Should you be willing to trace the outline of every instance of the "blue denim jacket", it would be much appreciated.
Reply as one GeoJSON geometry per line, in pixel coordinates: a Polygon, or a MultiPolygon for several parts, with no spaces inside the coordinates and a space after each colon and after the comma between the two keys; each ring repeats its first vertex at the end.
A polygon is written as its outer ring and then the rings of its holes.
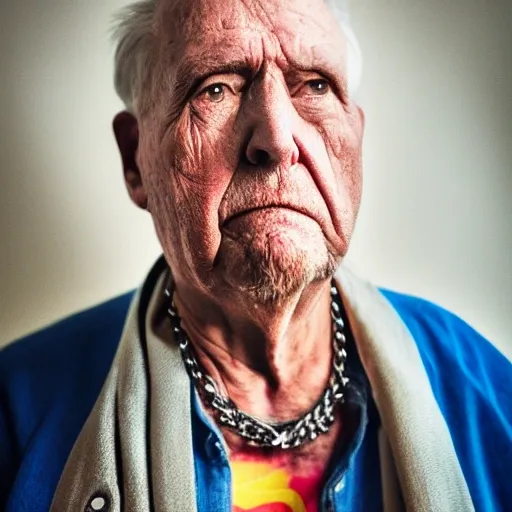
{"type": "MultiPolygon", "coordinates": [[[[69,454],[101,390],[116,351],[132,294],[130,293],[71,317],[21,340],[0,351],[0,509],[9,512],[47,512],[69,454]]],[[[432,389],[448,427],[477,512],[512,511],[512,486],[509,481],[512,465],[512,365],[504,356],[457,316],[427,301],[388,291],[382,291],[413,336],[429,378],[432,389]]],[[[347,406],[352,407],[359,421],[355,434],[335,460],[323,490],[321,508],[325,511],[366,511],[381,510],[381,483],[377,441],[378,419],[369,389],[356,378],[362,373],[357,366],[352,368],[352,386],[347,395],[347,406]]],[[[231,500],[229,465],[219,443],[219,435],[202,413],[198,403],[194,403],[193,433],[199,512],[228,512],[231,500]]],[[[350,362],[358,360],[349,354],[350,362]]]]}

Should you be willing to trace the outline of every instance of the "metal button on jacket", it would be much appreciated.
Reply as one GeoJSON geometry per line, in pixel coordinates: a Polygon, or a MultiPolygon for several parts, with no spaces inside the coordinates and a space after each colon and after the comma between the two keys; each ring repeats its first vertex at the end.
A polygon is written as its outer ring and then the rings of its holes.
{"type": "Polygon", "coordinates": [[[86,512],[108,512],[110,508],[109,503],[107,496],[101,493],[96,493],[98,494],[93,495],[90,500],[86,508],[86,512]]]}

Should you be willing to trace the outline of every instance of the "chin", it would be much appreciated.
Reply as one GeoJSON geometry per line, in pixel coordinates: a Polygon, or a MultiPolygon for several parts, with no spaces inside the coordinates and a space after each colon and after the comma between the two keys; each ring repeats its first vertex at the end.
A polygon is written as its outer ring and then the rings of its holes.
{"type": "Polygon", "coordinates": [[[263,235],[250,240],[231,240],[223,254],[227,263],[223,265],[224,279],[230,287],[235,289],[247,296],[255,303],[266,306],[279,305],[302,290],[309,284],[315,281],[331,279],[339,265],[339,259],[328,250],[323,236],[308,240],[285,233],[271,237],[263,235]]]}

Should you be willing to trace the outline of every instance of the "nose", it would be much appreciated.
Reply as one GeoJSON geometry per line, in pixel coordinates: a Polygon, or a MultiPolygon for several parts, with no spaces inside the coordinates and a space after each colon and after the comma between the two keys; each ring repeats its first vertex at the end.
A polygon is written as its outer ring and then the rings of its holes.
{"type": "Polygon", "coordinates": [[[246,158],[249,163],[256,166],[267,167],[273,165],[291,166],[297,163],[299,156],[299,150],[295,141],[294,132],[295,119],[297,115],[285,85],[270,78],[262,83],[254,93],[247,109],[247,115],[249,122],[250,134],[245,153],[246,158]]]}

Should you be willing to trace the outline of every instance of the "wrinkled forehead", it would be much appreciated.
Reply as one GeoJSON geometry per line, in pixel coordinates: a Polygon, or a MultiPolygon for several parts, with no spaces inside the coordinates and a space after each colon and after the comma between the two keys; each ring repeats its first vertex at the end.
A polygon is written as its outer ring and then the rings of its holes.
{"type": "Polygon", "coordinates": [[[316,61],[329,61],[330,66],[340,68],[346,60],[346,42],[339,25],[335,17],[323,0],[159,0],[157,14],[158,35],[162,48],[169,49],[169,58],[174,62],[191,57],[241,60],[245,59],[282,58],[297,66],[306,68],[314,67],[316,61]]]}

